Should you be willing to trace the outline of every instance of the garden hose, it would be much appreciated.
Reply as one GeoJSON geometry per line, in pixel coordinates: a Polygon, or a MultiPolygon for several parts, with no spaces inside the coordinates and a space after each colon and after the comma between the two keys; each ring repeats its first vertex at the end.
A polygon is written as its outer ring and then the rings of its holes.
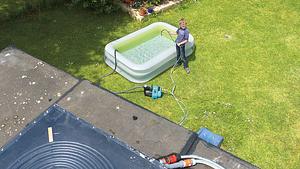
{"type": "MultiPolygon", "coordinates": [[[[175,69],[175,68],[180,60],[179,58],[173,66],[170,72],[170,78],[172,81],[173,86],[171,91],[170,92],[166,91],[166,93],[170,94],[174,99],[182,111],[183,113],[183,115],[180,121],[179,120],[179,125],[182,125],[186,120],[188,116],[188,112],[185,110],[187,109],[185,104],[179,99],[176,97],[175,92],[176,87],[176,83],[173,77],[173,73],[175,69]]],[[[101,76],[100,79],[100,80],[111,75],[116,71],[117,67],[117,50],[115,50],[114,53],[114,68],[111,72],[101,76]]],[[[135,86],[126,90],[115,92],[112,93],[117,94],[121,94],[130,93],[134,92],[134,90],[145,87],[143,86],[135,86]]],[[[166,31],[174,43],[176,43],[175,42],[171,34],[167,29],[163,29],[161,32],[161,37],[164,31],[166,31]]],[[[180,57],[182,57],[181,55],[180,57]]]]}
{"type": "Polygon", "coordinates": [[[198,164],[203,164],[208,166],[214,169],[225,169],[225,168],[213,161],[196,155],[181,155],[177,153],[172,153],[172,154],[158,158],[157,160],[167,168],[169,169],[184,168],[185,168],[197,165],[198,164]]]}
{"type": "Polygon", "coordinates": [[[161,37],[164,31],[166,31],[170,37],[170,38],[174,43],[175,41],[170,33],[167,29],[163,29],[161,32],[161,37]]]}
{"type": "Polygon", "coordinates": [[[182,155],[181,158],[184,159],[194,159],[196,164],[204,164],[213,168],[214,169],[226,169],[217,163],[211,160],[195,155],[182,155]]]}
{"type": "Polygon", "coordinates": [[[135,86],[126,90],[115,92],[112,93],[117,94],[122,94],[126,93],[139,92],[144,92],[142,91],[134,91],[134,90],[142,88],[144,88],[144,86],[135,86]]]}
{"type": "MultiPolygon", "coordinates": [[[[188,113],[186,109],[187,109],[185,104],[180,100],[176,97],[175,92],[176,87],[176,83],[173,77],[173,73],[176,67],[182,56],[180,54],[180,59],[176,60],[176,62],[173,66],[171,70],[169,75],[172,82],[173,86],[170,92],[166,91],[167,92],[171,95],[172,95],[174,99],[182,111],[183,113],[183,115],[180,121],[179,122],[180,125],[182,125],[186,120],[188,116],[188,113]]],[[[161,32],[161,37],[164,31],[166,31],[174,43],[175,43],[175,41],[171,35],[171,34],[167,29],[163,29],[161,32]]]]}
{"type": "Polygon", "coordinates": [[[100,80],[111,75],[116,71],[117,67],[117,51],[115,48],[114,55],[114,69],[110,72],[104,75],[100,76],[100,80]]]}

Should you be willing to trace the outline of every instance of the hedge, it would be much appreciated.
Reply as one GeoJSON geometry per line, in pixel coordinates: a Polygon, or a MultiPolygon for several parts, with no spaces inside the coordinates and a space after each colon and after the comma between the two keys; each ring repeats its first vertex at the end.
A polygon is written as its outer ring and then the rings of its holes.
{"type": "Polygon", "coordinates": [[[114,6],[113,0],[0,0],[0,20],[6,20],[13,17],[19,16],[27,12],[39,11],[44,9],[46,8],[50,8],[54,6],[66,4],[69,4],[69,6],[77,7],[81,7],[95,11],[98,13],[110,13],[116,10],[117,8],[115,4],[114,6]]]}

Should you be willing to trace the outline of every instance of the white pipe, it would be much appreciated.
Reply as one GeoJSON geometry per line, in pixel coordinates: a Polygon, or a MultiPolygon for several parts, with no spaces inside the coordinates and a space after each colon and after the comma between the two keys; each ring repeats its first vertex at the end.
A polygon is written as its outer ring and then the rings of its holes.
{"type": "Polygon", "coordinates": [[[225,169],[225,168],[213,161],[196,155],[182,155],[181,158],[184,159],[196,159],[195,162],[199,164],[204,164],[213,168],[214,169],[225,169]]]}

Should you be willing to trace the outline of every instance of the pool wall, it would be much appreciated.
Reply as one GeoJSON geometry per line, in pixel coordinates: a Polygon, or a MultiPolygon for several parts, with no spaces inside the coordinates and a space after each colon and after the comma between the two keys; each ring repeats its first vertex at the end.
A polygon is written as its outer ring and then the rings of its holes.
{"type": "MultiPolygon", "coordinates": [[[[177,28],[169,24],[162,22],[157,22],[121,38],[110,43],[106,45],[105,50],[105,60],[106,64],[113,68],[115,67],[115,61],[114,56],[115,50],[117,50],[116,54],[117,60],[117,66],[116,71],[130,81],[137,83],[142,83],[146,82],[150,80],[164,71],[175,64],[176,60],[176,53],[175,42],[174,47],[168,48],[162,52],[158,55],[154,57],[142,64],[136,64],[122,55],[122,52],[134,47],[156,36],[160,35],[161,31],[164,29],[175,32],[177,28]]],[[[189,36],[189,41],[186,45],[186,55],[188,56],[192,54],[194,49],[194,39],[192,35],[189,36]]],[[[169,36],[166,32],[162,36],[169,36]]]]}

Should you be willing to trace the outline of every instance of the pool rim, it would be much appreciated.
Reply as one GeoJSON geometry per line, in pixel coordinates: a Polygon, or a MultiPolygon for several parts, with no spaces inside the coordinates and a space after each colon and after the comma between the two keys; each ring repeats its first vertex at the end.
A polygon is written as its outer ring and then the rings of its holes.
{"type": "MultiPolygon", "coordinates": [[[[116,71],[129,80],[133,82],[140,83],[146,82],[150,80],[157,75],[161,73],[170,67],[169,64],[167,68],[161,68],[161,66],[165,65],[169,62],[174,59],[174,64],[176,60],[174,58],[176,54],[175,41],[174,44],[174,48],[169,48],[160,53],[159,55],[155,56],[142,64],[137,64],[128,59],[121,53],[117,51],[116,53],[117,61],[117,69],[116,71]],[[149,74],[159,68],[163,70],[154,76],[149,78],[144,78],[144,80],[138,79],[134,77],[146,76],[148,74],[149,74]],[[122,68],[118,66],[123,65],[122,68]]],[[[111,42],[106,45],[104,55],[105,63],[114,69],[114,56],[115,50],[114,46],[118,45],[119,43],[123,43],[127,40],[130,40],[158,26],[167,28],[167,29],[175,32],[178,28],[167,23],[163,22],[155,22],[143,28],[138,30],[118,39],[111,42]]],[[[186,55],[187,57],[193,53],[195,44],[194,43],[194,37],[190,34],[188,43],[186,45],[186,55]]]]}

